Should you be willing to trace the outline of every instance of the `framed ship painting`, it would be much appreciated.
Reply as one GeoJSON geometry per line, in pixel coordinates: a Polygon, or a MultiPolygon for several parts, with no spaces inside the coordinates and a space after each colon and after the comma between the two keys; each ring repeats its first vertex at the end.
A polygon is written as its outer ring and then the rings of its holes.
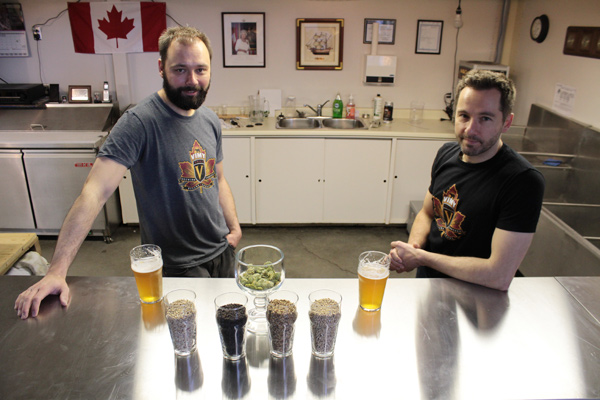
{"type": "Polygon", "coordinates": [[[341,70],[343,67],[343,43],[344,19],[297,19],[297,38],[296,53],[297,57],[296,68],[300,70],[341,70]]]}

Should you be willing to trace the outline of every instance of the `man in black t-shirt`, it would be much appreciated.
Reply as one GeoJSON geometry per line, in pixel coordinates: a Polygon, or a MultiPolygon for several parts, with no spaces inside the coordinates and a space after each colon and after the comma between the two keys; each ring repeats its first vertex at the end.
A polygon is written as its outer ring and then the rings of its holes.
{"type": "Polygon", "coordinates": [[[405,272],[418,268],[416,277],[451,277],[501,290],[507,290],[532,241],[541,210],[544,188],[544,177],[526,160],[502,142],[501,135],[510,128],[513,118],[512,109],[515,97],[514,83],[501,74],[488,71],[475,70],[467,74],[458,84],[456,94],[455,130],[457,142],[443,145],[438,152],[432,167],[430,185],[422,208],[416,217],[407,243],[399,241],[392,242],[390,269],[405,272]]]}

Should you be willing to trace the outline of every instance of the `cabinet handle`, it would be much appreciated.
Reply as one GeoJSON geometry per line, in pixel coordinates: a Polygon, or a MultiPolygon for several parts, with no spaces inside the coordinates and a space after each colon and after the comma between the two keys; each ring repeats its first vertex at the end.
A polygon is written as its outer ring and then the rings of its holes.
{"type": "Polygon", "coordinates": [[[386,183],[388,181],[384,179],[383,182],[384,183],[386,183]]]}
{"type": "Polygon", "coordinates": [[[249,175],[244,176],[247,178],[249,178],[249,175]]]}
{"type": "Polygon", "coordinates": [[[262,182],[262,179],[258,179],[258,182],[262,182]]]}
{"type": "Polygon", "coordinates": [[[396,179],[399,177],[396,175],[393,177],[396,179]]]}

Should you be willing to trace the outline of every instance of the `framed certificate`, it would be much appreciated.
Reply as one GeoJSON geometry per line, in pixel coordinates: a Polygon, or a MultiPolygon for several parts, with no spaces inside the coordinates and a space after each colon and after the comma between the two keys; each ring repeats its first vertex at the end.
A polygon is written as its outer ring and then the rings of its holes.
{"type": "Polygon", "coordinates": [[[395,44],[396,19],[384,19],[364,18],[364,30],[363,43],[368,44],[372,43],[372,30],[374,22],[379,24],[378,35],[378,44],[388,44],[392,45],[395,44]]]}
{"type": "Polygon", "coordinates": [[[443,21],[429,20],[418,20],[417,35],[415,53],[420,54],[440,54],[443,28],[443,21]]]}

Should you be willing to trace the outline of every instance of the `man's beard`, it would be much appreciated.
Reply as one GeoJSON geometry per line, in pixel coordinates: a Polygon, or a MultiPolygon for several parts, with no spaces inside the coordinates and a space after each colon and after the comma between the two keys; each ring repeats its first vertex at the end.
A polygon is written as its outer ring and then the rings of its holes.
{"type": "MultiPolygon", "coordinates": [[[[478,156],[486,152],[496,145],[499,139],[500,139],[501,133],[496,135],[496,136],[485,141],[475,138],[470,138],[473,140],[477,140],[480,144],[479,148],[472,148],[468,146],[460,139],[459,142],[461,149],[462,153],[468,156],[473,157],[478,156]]],[[[465,136],[467,135],[461,137],[462,140],[469,136],[465,136]]]]}
{"type": "Polygon", "coordinates": [[[167,97],[174,105],[183,110],[187,111],[192,109],[196,110],[202,105],[205,100],[210,84],[204,89],[199,86],[187,86],[176,88],[169,83],[165,76],[163,79],[163,88],[165,91],[167,97]],[[197,91],[197,95],[191,96],[183,94],[183,91],[197,91]]]}

